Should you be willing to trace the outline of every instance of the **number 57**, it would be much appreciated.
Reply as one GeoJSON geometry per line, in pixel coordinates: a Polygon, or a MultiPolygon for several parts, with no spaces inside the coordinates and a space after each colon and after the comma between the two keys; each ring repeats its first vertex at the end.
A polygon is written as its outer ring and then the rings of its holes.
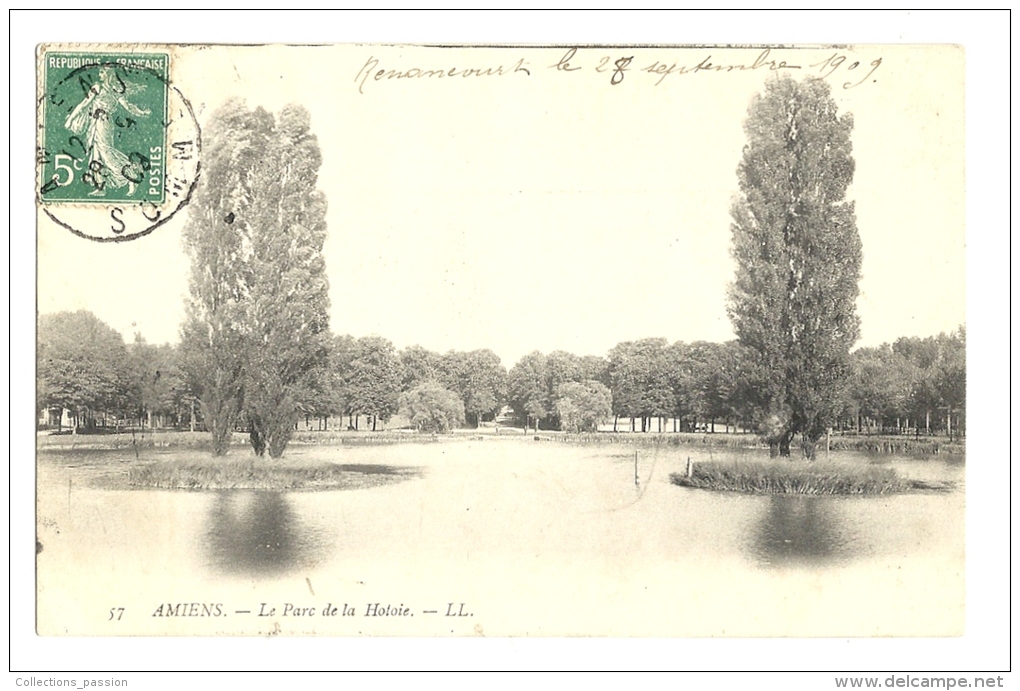
{"type": "Polygon", "coordinates": [[[110,609],[109,614],[108,621],[115,619],[119,621],[124,613],[124,607],[115,607],[110,609]]]}

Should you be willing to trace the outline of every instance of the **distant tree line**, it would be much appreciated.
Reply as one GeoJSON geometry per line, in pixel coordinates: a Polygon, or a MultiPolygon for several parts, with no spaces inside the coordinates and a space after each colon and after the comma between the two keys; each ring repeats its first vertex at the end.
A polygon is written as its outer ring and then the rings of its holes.
{"type": "MultiPolygon", "coordinates": [[[[610,350],[607,357],[579,356],[563,351],[528,353],[507,371],[492,350],[434,352],[417,345],[398,350],[384,337],[329,336],[319,360],[294,394],[299,417],[311,428],[373,430],[399,413],[417,430],[439,432],[492,420],[508,405],[516,425],[537,430],[593,431],[611,422],[615,431],[680,432],[737,430],[758,432],[749,354],[738,341],[673,343],[661,338],[622,342],[610,350]]],[[[88,311],[43,314],[39,320],[37,410],[41,417],[59,420],[61,410],[67,410],[74,427],[206,428],[194,381],[203,373],[189,368],[187,355],[180,345],[153,345],[137,335],[131,343],[88,311]]],[[[963,326],[953,333],[924,338],[904,338],[878,347],[858,349],[851,354],[852,374],[835,422],[838,432],[958,435],[964,431],[966,400],[966,335],[963,326]]],[[[241,418],[231,431],[248,429],[241,418]]]]}

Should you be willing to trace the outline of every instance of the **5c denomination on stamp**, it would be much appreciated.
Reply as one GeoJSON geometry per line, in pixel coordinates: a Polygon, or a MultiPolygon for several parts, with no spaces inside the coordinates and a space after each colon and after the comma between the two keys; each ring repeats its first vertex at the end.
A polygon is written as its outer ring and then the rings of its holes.
{"type": "Polygon", "coordinates": [[[170,81],[170,53],[160,52],[106,52],[64,51],[56,47],[40,48],[40,91],[38,118],[38,199],[45,213],[55,222],[82,237],[100,241],[120,241],[143,236],[169,220],[187,202],[199,174],[200,131],[189,103],[170,81]]]}

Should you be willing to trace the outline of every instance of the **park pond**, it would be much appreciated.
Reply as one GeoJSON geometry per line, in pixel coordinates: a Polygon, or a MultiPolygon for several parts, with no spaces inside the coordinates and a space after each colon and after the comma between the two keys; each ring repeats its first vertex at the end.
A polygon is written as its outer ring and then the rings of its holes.
{"type": "MultiPolygon", "coordinates": [[[[964,464],[961,456],[899,457],[840,452],[842,459],[893,465],[901,475],[952,483],[952,491],[866,496],[755,495],[677,487],[668,478],[693,463],[762,452],[687,447],[557,443],[517,436],[374,445],[291,445],[287,458],[340,465],[350,480],[345,489],[318,491],[219,490],[199,491],[134,489],[124,480],[131,466],[203,453],[192,449],[41,448],[37,466],[38,629],[45,634],[206,634],[450,635],[785,636],[959,635],[964,621],[964,464]],[[339,615],[323,616],[328,604],[339,615]]],[[[246,449],[237,445],[230,458],[246,458],[246,449]]]]}

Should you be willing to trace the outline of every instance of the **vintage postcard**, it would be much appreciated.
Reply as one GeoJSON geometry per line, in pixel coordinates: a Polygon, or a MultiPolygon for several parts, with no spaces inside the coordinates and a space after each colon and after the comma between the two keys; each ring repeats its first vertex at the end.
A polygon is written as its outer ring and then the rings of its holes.
{"type": "Polygon", "coordinates": [[[777,637],[961,636],[965,622],[966,382],[964,159],[964,50],[956,46],[539,46],[46,44],[37,49],[36,625],[42,636],[777,637]]]}

